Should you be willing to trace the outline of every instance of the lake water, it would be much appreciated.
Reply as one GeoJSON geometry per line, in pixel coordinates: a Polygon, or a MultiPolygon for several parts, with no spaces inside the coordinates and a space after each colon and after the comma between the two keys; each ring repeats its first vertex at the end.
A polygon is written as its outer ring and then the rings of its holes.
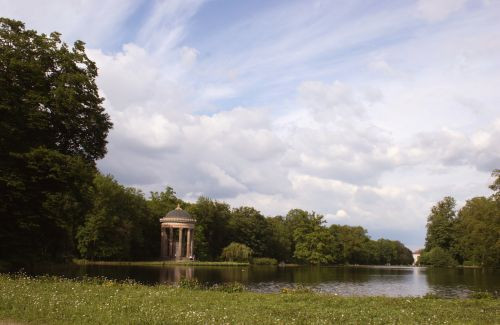
{"type": "Polygon", "coordinates": [[[500,296],[500,270],[490,269],[444,269],[413,267],[362,266],[356,267],[316,267],[304,266],[288,267],[266,266],[233,267],[225,266],[172,266],[162,267],[116,266],[92,266],[53,267],[49,269],[38,270],[29,273],[59,275],[72,278],[86,276],[101,276],[112,279],[120,280],[131,279],[144,284],[160,284],[175,283],[182,278],[195,279],[203,283],[212,284],[231,282],[241,282],[252,291],[267,292],[276,292],[286,287],[304,286],[320,292],[336,293],[340,295],[387,296],[421,296],[430,293],[448,297],[465,297],[472,292],[487,291],[496,296],[500,296]]]}

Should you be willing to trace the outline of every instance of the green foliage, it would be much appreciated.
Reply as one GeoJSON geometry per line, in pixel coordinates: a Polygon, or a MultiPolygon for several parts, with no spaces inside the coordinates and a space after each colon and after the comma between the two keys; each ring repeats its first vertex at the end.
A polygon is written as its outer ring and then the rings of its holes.
{"type": "Polygon", "coordinates": [[[277,265],[278,263],[278,261],[277,260],[273,258],[268,258],[262,257],[260,258],[253,258],[252,260],[252,264],[255,265],[277,265]]]}
{"type": "Polygon", "coordinates": [[[256,256],[265,256],[270,248],[269,241],[272,235],[269,225],[265,217],[260,212],[253,208],[249,207],[238,207],[240,208],[233,209],[230,215],[229,224],[228,223],[231,241],[241,243],[252,248],[253,254],[256,256]]]}
{"type": "Polygon", "coordinates": [[[188,208],[188,212],[196,219],[196,225],[194,239],[196,243],[194,252],[197,259],[206,260],[215,260],[220,256],[222,249],[230,243],[229,235],[229,221],[231,212],[229,205],[212,200],[201,196],[194,205],[188,208]]]}
{"type": "Polygon", "coordinates": [[[22,22],[0,17],[0,112],[0,215],[2,219],[0,230],[0,256],[17,264],[24,264],[41,260],[64,260],[76,252],[74,239],[77,227],[83,222],[83,216],[90,206],[89,193],[93,177],[95,160],[103,157],[106,152],[106,137],[111,126],[108,115],[104,111],[95,81],[97,69],[94,63],[86,56],[83,42],[78,41],[71,47],[61,41],[59,33],[53,33],[48,36],[32,30],[26,30],[22,22]]]}
{"type": "Polygon", "coordinates": [[[495,202],[493,198],[477,197],[467,201],[465,206],[459,211],[455,229],[457,236],[457,240],[456,249],[465,260],[471,261],[473,265],[488,266],[500,266],[500,206],[495,202]]]}
{"type": "Polygon", "coordinates": [[[209,290],[216,291],[218,291],[228,293],[238,293],[246,291],[247,289],[244,285],[238,282],[229,282],[231,283],[227,283],[215,284],[210,287],[209,290]]]}
{"type": "Polygon", "coordinates": [[[494,177],[494,181],[493,182],[489,187],[494,193],[492,197],[498,204],[500,201],[500,169],[496,169],[492,172],[491,176],[494,177]]]}
{"type": "Polygon", "coordinates": [[[204,287],[196,278],[192,279],[185,278],[181,278],[177,283],[177,286],[181,288],[195,290],[199,290],[204,288],[204,287]]]}
{"type": "Polygon", "coordinates": [[[457,261],[453,259],[452,255],[446,250],[440,247],[434,247],[428,252],[423,252],[419,260],[420,265],[426,265],[438,267],[453,267],[457,265],[457,261]]]}
{"type": "Polygon", "coordinates": [[[226,261],[248,262],[251,260],[253,252],[249,247],[243,244],[232,242],[232,243],[223,249],[221,256],[222,259],[226,261]]]}
{"type": "Polygon", "coordinates": [[[290,261],[293,252],[291,250],[292,242],[292,238],[288,232],[288,228],[286,222],[284,218],[280,216],[272,217],[265,218],[268,224],[270,235],[268,242],[269,246],[266,255],[274,258],[279,261],[290,261]]]}
{"type": "Polygon", "coordinates": [[[439,247],[448,250],[451,248],[454,242],[455,236],[453,232],[453,226],[456,214],[454,209],[456,204],[454,199],[451,197],[446,197],[441,201],[440,201],[431,209],[431,213],[428,218],[427,227],[427,233],[425,247],[425,249],[428,253],[432,248],[439,247]]]}
{"type": "Polygon", "coordinates": [[[492,173],[494,181],[489,188],[496,192],[490,197],[476,197],[467,201],[464,207],[459,210],[457,215],[454,210],[455,202],[450,196],[445,198],[432,208],[428,221],[425,253],[421,256],[420,263],[432,265],[436,263],[443,263],[447,265],[454,265],[456,260],[466,266],[476,265],[481,266],[496,267],[500,266],[500,201],[498,196],[500,185],[500,170],[496,169],[492,173]],[[441,250],[430,254],[434,248],[441,248],[449,256],[444,256],[441,250]],[[446,262],[439,262],[437,258],[432,258],[436,254],[440,255],[446,262]]]}
{"type": "MultiPolygon", "coordinates": [[[[149,219],[149,212],[142,193],[132,188],[126,188],[119,184],[110,176],[104,176],[97,174],[94,183],[95,188],[92,208],[86,217],[85,223],[79,228],[77,236],[78,242],[78,248],[82,257],[89,259],[120,259],[124,260],[142,258],[149,253],[158,254],[154,252],[144,250],[146,238],[144,233],[149,219]]],[[[153,227],[158,228],[157,220],[153,227]]]]}
{"type": "Polygon", "coordinates": [[[361,227],[356,227],[333,225],[329,229],[340,245],[340,253],[339,260],[341,263],[358,264],[368,264],[371,262],[369,249],[370,245],[370,239],[367,235],[365,229],[361,227]]]}
{"type": "Polygon", "coordinates": [[[375,249],[372,256],[374,263],[372,264],[391,265],[411,265],[413,262],[413,256],[411,250],[405,247],[401,242],[397,241],[393,241],[385,239],[380,239],[375,242],[375,249]]]}

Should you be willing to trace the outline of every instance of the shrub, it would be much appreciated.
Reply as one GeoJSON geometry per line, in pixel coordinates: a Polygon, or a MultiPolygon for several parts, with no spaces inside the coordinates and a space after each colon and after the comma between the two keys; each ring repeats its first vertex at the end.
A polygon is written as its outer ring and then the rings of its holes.
{"type": "Polygon", "coordinates": [[[245,245],[240,243],[232,242],[231,244],[224,248],[222,254],[221,253],[221,258],[226,261],[249,262],[251,259],[253,253],[252,249],[245,245]]]}
{"type": "Polygon", "coordinates": [[[191,289],[203,289],[203,285],[196,279],[193,279],[181,278],[177,284],[180,288],[191,289]]]}
{"type": "Polygon", "coordinates": [[[246,287],[242,284],[237,282],[231,282],[233,283],[228,283],[214,284],[211,288],[210,286],[210,290],[226,292],[227,293],[233,293],[242,292],[246,291],[246,287]]]}
{"type": "Polygon", "coordinates": [[[420,256],[419,261],[420,265],[427,265],[439,267],[453,267],[457,265],[457,262],[451,255],[448,251],[442,248],[438,247],[433,247],[429,252],[425,252],[420,256]]]}
{"type": "Polygon", "coordinates": [[[309,287],[307,287],[301,284],[299,284],[292,287],[288,287],[282,288],[281,293],[286,294],[297,294],[310,293],[315,292],[309,287]]]}
{"type": "Polygon", "coordinates": [[[252,260],[252,264],[257,265],[277,265],[278,263],[278,261],[277,260],[273,258],[268,258],[264,257],[262,258],[253,258],[252,260]]]}

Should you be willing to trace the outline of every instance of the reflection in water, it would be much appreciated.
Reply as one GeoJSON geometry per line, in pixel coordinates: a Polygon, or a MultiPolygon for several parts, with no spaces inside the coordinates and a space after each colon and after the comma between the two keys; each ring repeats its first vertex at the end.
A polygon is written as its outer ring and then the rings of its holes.
{"type": "Polygon", "coordinates": [[[193,273],[194,275],[194,268],[192,267],[179,267],[169,268],[163,267],[158,270],[160,270],[159,283],[165,284],[168,283],[173,283],[178,282],[182,279],[188,279],[190,280],[194,278],[193,273]]]}
{"type": "Polygon", "coordinates": [[[500,289],[500,270],[490,269],[439,269],[411,267],[382,267],[378,266],[366,267],[310,267],[306,266],[292,267],[262,266],[241,267],[215,266],[177,266],[155,267],[121,266],[89,266],[53,267],[31,272],[33,274],[48,274],[68,277],[99,276],[120,280],[131,279],[145,284],[172,283],[178,282],[181,278],[196,279],[202,283],[211,284],[233,282],[239,282],[244,284],[251,290],[263,292],[276,292],[285,287],[292,287],[298,285],[306,286],[318,291],[336,293],[340,295],[375,295],[398,296],[420,296],[430,293],[435,293],[441,296],[458,297],[463,297],[474,291],[488,291],[498,296],[500,289]]]}

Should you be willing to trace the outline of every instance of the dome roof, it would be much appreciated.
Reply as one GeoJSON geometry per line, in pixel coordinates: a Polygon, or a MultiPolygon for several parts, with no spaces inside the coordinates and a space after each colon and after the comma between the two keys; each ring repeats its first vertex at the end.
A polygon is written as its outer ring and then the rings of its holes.
{"type": "Polygon", "coordinates": [[[187,212],[180,208],[180,205],[178,205],[176,209],[169,211],[162,220],[170,219],[174,219],[176,220],[180,219],[184,219],[187,221],[194,221],[194,218],[187,212]]]}

